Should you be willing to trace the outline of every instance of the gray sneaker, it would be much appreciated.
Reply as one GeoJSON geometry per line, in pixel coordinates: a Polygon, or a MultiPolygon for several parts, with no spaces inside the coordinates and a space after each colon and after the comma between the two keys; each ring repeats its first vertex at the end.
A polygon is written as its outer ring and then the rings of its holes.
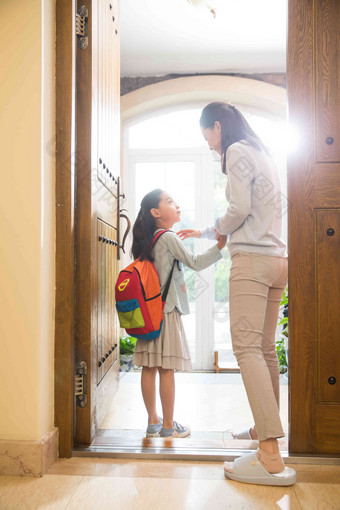
{"type": "Polygon", "coordinates": [[[158,424],[149,424],[146,431],[146,437],[158,437],[160,436],[160,432],[162,428],[163,421],[162,418],[159,418],[159,421],[160,420],[158,424]]]}
{"type": "Polygon", "coordinates": [[[189,436],[191,432],[190,427],[184,426],[175,421],[173,421],[173,423],[174,427],[170,429],[162,428],[160,432],[160,437],[174,437],[183,438],[189,436]]]}

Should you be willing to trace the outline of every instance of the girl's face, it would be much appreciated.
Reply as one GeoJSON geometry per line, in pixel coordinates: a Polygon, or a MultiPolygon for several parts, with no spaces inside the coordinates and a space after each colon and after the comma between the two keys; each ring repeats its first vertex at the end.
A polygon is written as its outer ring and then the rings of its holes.
{"type": "Polygon", "coordinates": [[[219,122],[215,120],[214,127],[212,128],[201,128],[201,131],[203,136],[207,142],[210,150],[215,150],[220,156],[222,151],[221,146],[221,126],[219,122]]]}
{"type": "Polygon", "coordinates": [[[160,200],[158,208],[151,209],[151,213],[154,217],[156,221],[157,226],[163,228],[169,229],[176,223],[180,221],[181,216],[181,212],[178,205],[174,201],[172,197],[168,193],[164,192],[160,195],[160,200]]]}

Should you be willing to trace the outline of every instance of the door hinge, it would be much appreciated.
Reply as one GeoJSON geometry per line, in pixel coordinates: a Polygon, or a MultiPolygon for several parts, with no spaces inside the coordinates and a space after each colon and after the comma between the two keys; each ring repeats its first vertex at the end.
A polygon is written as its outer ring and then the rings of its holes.
{"type": "Polygon", "coordinates": [[[85,362],[81,360],[76,366],[76,370],[74,378],[74,394],[76,398],[77,406],[84,408],[87,404],[87,366],[85,362]]]}
{"type": "Polygon", "coordinates": [[[86,49],[88,46],[88,8],[84,5],[80,6],[76,15],[76,23],[75,21],[76,34],[78,37],[78,45],[80,49],[86,49]]]}

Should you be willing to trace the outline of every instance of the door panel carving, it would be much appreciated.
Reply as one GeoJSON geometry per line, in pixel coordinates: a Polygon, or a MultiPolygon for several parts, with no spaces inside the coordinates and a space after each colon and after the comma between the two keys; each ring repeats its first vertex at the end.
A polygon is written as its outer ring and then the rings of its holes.
{"type": "Polygon", "coordinates": [[[316,74],[315,87],[316,121],[316,158],[317,162],[340,162],[340,87],[339,64],[340,40],[339,25],[340,27],[340,3],[336,0],[317,0],[315,3],[315,18],[314,22],[315,42],[315,70],[316,74]]]}
{"type": "Polygon", "coordinates": [[[340,210],[317,210],[316,215],[316,270],[318,307],[317,322],[318,381],[318,403],[340,403],[340,315],[339,311],[340,295],[340,210]]]}

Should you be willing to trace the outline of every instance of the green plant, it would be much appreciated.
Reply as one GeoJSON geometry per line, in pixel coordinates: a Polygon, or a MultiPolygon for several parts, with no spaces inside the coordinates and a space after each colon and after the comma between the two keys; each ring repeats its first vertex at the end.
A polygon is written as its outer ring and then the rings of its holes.
{"type": "Polygon", "coordinates": [[[134,353],[134,349],[136,344],[136,338],[135,338],[131,336],[126,336],[128,337],[120,337],[120,355],[131,355],[134,353]]]}
{"type": "MultiPolygon", "coordinates": [[[[284,328],[280,334],[280,338],[276,342],[276,349],[279,362],[280,372],[281,374],[287,370],[287,365],[286,346],[288,335],[288,317],[284,317],[279,321],[278,326],[282,325],[284,328]]],[[[288,287],[286,287],[283,293],[282,298],[280,304],[282,311],[288,304],[288,287]]]]}

